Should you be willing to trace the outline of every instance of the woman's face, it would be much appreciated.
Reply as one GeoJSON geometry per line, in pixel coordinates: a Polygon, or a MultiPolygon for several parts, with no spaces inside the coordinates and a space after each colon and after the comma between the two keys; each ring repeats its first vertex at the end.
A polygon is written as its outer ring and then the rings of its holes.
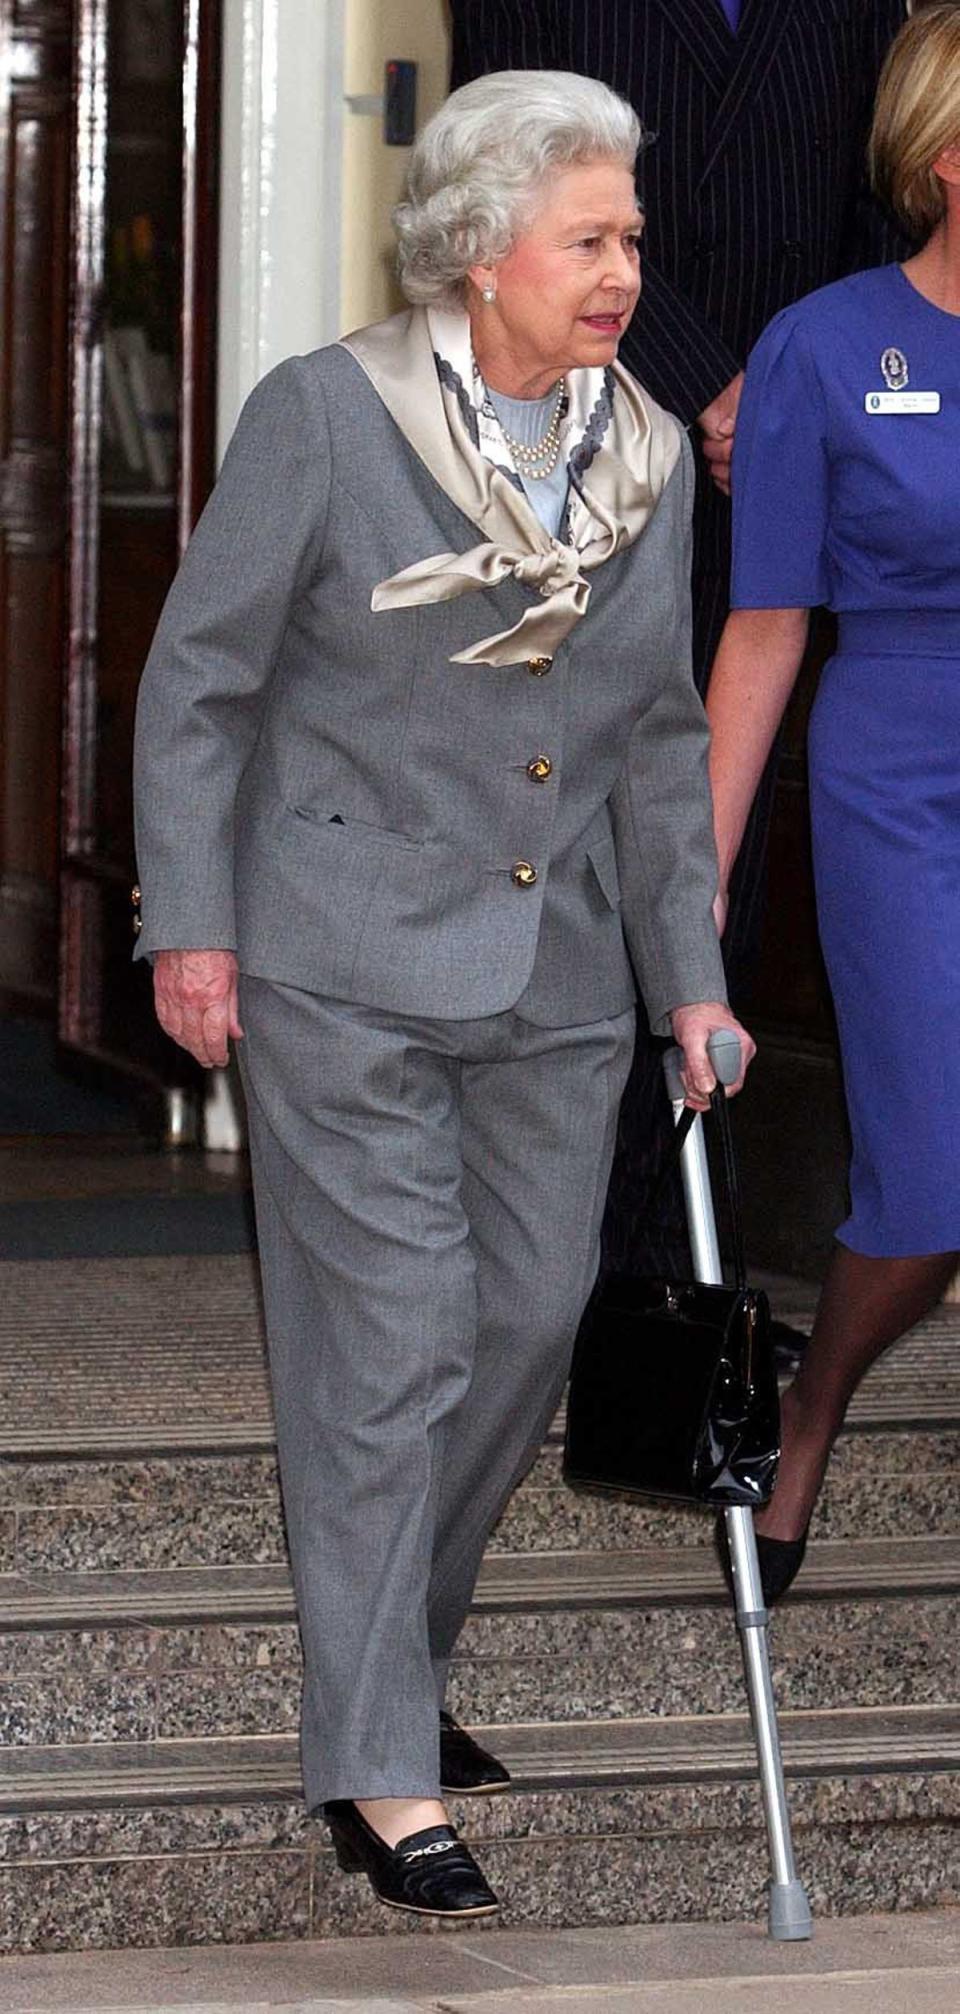
{"type": "Polygon", "coordinates": [[[535,397],[548,390],[562,372],[578,367],[608,365],[614,358],[640,293],[639,241],[643,226],[631,173],[619,163],[600,161],[563,170],[553,176],[533,221],[504,260],[492,268],[474,268],[469,275],[476,289],[495,286],[497,299],[490,305],[470,293],[470,313],[478,364],[495,388],[509,395],[535,397]]]}

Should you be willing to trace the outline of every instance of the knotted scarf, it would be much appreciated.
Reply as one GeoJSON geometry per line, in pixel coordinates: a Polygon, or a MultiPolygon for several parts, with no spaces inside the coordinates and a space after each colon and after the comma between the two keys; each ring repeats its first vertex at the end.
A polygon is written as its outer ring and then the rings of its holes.
{"type": "Polygon", "coordinates": [[[571,485],[562,538],[549,536],[523,492],[508,447],[474,366],[467,314],[416,308],[342,338],[414,451],[453,502],[483,534],[483,541],[463,553],[447,552],[424,557],[375,587],[370,602],[374,612],[447,600],[512,577],[541,596],[514,627],[456,653],[451,662],[504,666],[552,654],[586,612],[590,594],[589,573],[640,537],[681,454],[679,426],[646,395],[623,367],[579,368],[566,373],[567,399],[559,435],[571,485]]]}

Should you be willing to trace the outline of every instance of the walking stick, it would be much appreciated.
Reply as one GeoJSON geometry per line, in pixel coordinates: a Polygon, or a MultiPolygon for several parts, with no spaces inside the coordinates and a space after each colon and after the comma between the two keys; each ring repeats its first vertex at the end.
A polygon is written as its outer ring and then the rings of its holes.
{"type": "MultiPolygon", "coordinates": [[[[812,1936],[812,1920],[805,1889],[796,1872],[769,1658],[768,1613],[763,1600],[752,1514],[746,1507],[731,1507],[724,1512],[732,1568],[736,1624],[740,1633],[749,1706],[757,1754],[771,1865],[768,1923],[770,1936],[779,1941],[799,1941],[812,1936]]],[[[724,1284],[702,1121],[699,1117],[682,1146],[681,1170],[695,1278],[704,1284],[724,1284]]],[[[720,1030],[711,1037],[707,1048],[718,1080],[725,1085],[735,1081],[740,1070],[740,1046],[732,1031],[720,1030]]],[[[673,1047],[663,1059],[675,1123],[684,1112],[681,1051],[673,1047]]]]}

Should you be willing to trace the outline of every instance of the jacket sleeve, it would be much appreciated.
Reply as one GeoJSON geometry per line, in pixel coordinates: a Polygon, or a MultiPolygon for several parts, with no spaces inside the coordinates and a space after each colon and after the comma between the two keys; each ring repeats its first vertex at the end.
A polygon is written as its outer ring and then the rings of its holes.
{"type": "Polygon", "coordinates": [[[653,1034],[670,1034],[670,1013],[679,1006],[727,999],[723,963],[712,911],[718,880],[707,766],[709,736],[705,713],[694,686],[691,662],[690,576],[694,474],[690,445],[683,438],[675,546],[677,617],[665,650],[662,679],[652,701],[634,727],[612,805],[625,934],[653,1034]]]}
{"type": "Polygon", "coordinates": [[[197,526],[165,604],[138,694],[134,765],[136,843],[143,918],[136,956],[164,948],[234,948],[233,825],[237,787],[257,736],[262,707],[287,623],[300,589],[320,565],[331,481],[329,431],[321,387],[307,376],[302,358],[282,363],[257,386],[244,407],[215,488],[197,526]]]}
{"type": "Polygon", "coordinates": [[[621,360],[659,402],[689,426],[744,366],[745,359],[737,355],[710,323],[641,251],[643,284],[640,303],[620,346],[621,360]]]}

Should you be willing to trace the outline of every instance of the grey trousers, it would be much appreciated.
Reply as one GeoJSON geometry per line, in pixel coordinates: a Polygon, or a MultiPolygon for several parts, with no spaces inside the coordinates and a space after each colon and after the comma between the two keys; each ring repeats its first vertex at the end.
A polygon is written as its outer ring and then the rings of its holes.
{"type": "Polygon", "coordinates": [[[259,1243],[285,1512],[304,1652],[302,1763],[308,1809],[329,1798],[438,1796],[438,1716],[450,1654],[467,1612],[485,1542],[510,1493],[532,1462],[562,1391],[578,1321],[597,1271],[599,1228],[633,1033],[633,1013],[581,1027],[542,1030],[511,1013],[466,1023],[404,1019],[244,976],[241,983],[242,1063],[247,1098],[259,1243]]]}

